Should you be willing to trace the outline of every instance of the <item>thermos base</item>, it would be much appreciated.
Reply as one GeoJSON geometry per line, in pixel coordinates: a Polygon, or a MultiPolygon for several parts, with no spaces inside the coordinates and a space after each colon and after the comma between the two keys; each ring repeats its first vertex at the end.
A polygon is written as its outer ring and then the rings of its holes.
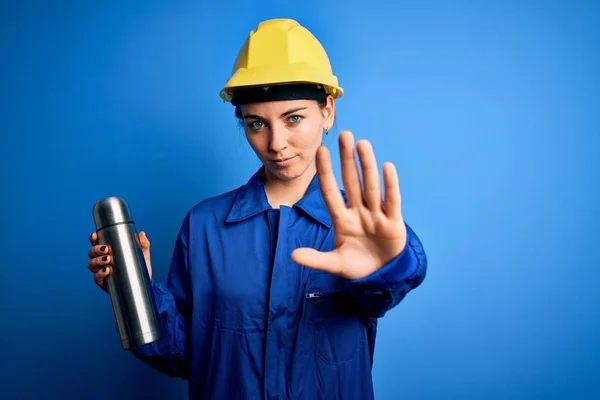
{"type": "Polygon", "coordinates": [[[152,343],[160,339],[160,334],[158,330],[154,330],[144,333],[140,333],[133,336],[129,338],[122,339],[121,343],[124,350],[128,350],[132,348],[152,343]]]}

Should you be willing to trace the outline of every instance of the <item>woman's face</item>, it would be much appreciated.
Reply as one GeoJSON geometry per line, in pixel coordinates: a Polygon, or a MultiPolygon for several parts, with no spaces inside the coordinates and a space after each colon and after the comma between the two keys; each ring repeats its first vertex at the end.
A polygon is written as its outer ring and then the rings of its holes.
{"type": "Polygon", "coordinates": [[[280,180],[289,181],[308,173],[312,175],[316,171],[315,160],[316,153],[321,144],[324,127],[330,128],[334,117],[334,99],[329,95],[326,105],[322,108],[315,100],[290,100],[258,103],[244,105],[241,109],[244,120],[244,128],[248,142],[266,168],[267,179],[275,178],[280,180]]]}

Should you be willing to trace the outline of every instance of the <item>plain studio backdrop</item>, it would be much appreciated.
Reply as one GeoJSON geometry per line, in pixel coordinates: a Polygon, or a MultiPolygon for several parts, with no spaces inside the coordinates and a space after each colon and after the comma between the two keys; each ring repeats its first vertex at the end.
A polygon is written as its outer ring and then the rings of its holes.
{"type": "Polygon", "coordinates": [[[138,228],[149,232],[155,279],[165,281],[177,230],[187,210],[202,199],[243,185],[259,165],[233,115],[233,108],[217,97],[242,42],[260,20],[277,17],[294,18],[313,32],[324,45],[346,94],[337,104],[337,124],[324,142],[331,150],[339,181],[337,135],[344,128],[372,141],[380,167],[388,159],[397,165],[403,197],[403,214],[423,240],[430,262],[426,281],[381,321],[374,368],[377,399],[586,399],[600,397],[600,255],[599,246],[600,123],[600,7],[593,1],[518,2],[498,1],[408,2],[286,1],[242,2],[116,2],[4,2],[0,9],[1,240],[0,399],[74,399],[187,398],[186,382],[159,374],[121,349],[108,296],[96,287],[86,265],[93,203],[107,195],[123,196],[131,206],[138,228]]]}

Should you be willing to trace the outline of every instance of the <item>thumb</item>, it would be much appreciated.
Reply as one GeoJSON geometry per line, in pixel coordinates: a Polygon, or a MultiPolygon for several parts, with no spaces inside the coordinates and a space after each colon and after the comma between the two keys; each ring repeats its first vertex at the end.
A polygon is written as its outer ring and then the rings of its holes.
{"type": "Polygon", "coordinates": [[[150,242],[145,232],[144,231],[140,231],[136,236],[136,240],[142,251],[145,252],[149,250],[150,246],[150,242]]]}
{"type": "Polygon", "coordinates": [[[150,279],[152,279],[152,270],[150,254],[150,242],[145,232],[140,230],[139,234],[135,235],[138,245],[142,251],[146,264],[150,279]]]}
{"type": "Polygon", "coordinates": [[[293,261],[306,267],[323,271],[338,275],[342,273],[342,264],[338,253],[334,251],[324,252],[316,250],[312,248],[298,248],[292,252],[291,257],[293,261]]]}

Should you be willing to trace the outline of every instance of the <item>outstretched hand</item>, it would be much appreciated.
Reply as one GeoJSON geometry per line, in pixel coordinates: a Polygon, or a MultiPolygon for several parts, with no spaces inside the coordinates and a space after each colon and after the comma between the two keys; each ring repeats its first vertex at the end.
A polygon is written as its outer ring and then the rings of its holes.
{"type": "Polygon", "coordinates": [[[290,255],[295,262],[304,266],[325,271],[349,279],[360,279],[373,273],[402,252],[406,244],[407,232],[401,213],[401,198],[395,166],[390,161],[383,164],[384,202],[382,202],[382,191],[377,163],[371,144],[365,140],[358,141],[356,148],[360,161],[364,183],[362,185],[354,150],[354,138],[350,131],[344,131],[340,134],[339,142],[343,186],[347,195],[348,205],[344,202],[333,172],[329,151],[325,146],[318,149],[316,161],[319,186],[325,203],[331,216],[334,232],[334,250],[325,252],[310,248],[298,248],[290,255]]]}

